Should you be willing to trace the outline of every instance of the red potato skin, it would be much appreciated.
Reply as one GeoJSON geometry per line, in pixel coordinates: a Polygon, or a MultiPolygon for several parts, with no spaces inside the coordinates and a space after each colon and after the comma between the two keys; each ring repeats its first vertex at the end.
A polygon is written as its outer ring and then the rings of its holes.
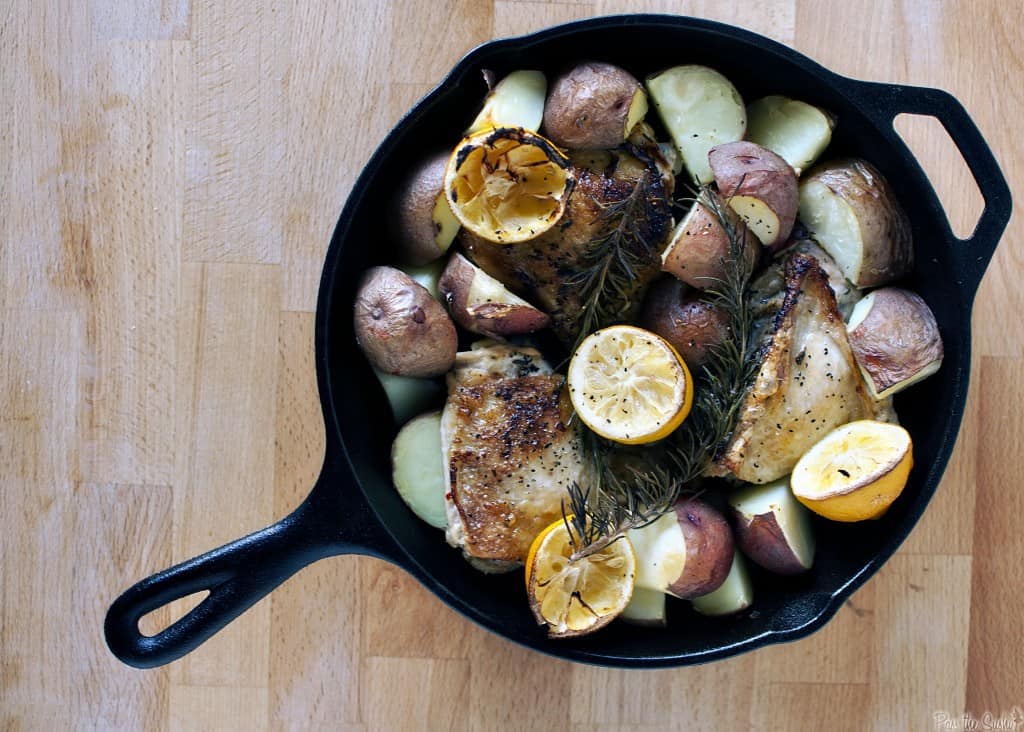
{"type": "Polygon", "coordinates": [[[623,69],[606,63],[586,62],[578,65],[554,80],[546,101],[543,118],[544,131],[550,140],[561,147],[571,149],[599,149],[614,148],[622,144],[628,132],[625,128],[630,106],[637,91],[641,88],[639,81],[623,69]]]}
{"type": "Polygon", "coordinates": [[[873,291],[874,305],[864,320],[849,332],[850,345],[861,367],[869,374],[876,392],[881,392],[914,376],[931,363],[943,359],[944,351],[938,325],[929,307],[919,295],[901,288],[887,287],[873,291]]]}
{"type": "Polygon", "coordinates": [[[683,534],[686,551],[686,558],[681,576],[668,587],[669,593],[683,600],[706,594],[715,590],[726,580],[732,564],[735,548],[733,536],[728,522],[718,511],[705,502],[692,498],[678,501],[675,510],[683,534]]]}
{"type": "Polygon", "coordinates": [[[809,567],[804,566],[791,550],[783,532],[776,520],[774,513],[755,515],[743,514],[737,511],[732,511],[736,521],[735,541],[738,547],[748,558],[768,571],[783,575],[794,575],[807,571],[809,567]]]}
{"type": "MultiPolygon", "coordinates": [[[[697,202],[692,216],[685,220],[685,227],[678,238],[673,241],[663,260],[662,269],[692,287],[703,290],[714,287],[726,275],[725,264],[731,256],[729,237],[717,217],[704,204],[697,202]]],[[[762,248],[760,243],[739,217],[722,200],[720,208],[737,230],[742,232],[744,253],[747,257],[748,272],[753,270],[759,258],[762,248]]]]}
{"type": "Polygon", "coordinates": [[[521,304],[495,301],[470,306],[468,300],[474,278],[485,274],[460,254],[456,253],[449,260],[439,280],[439,291],[456,323],[467,330],[481,335],[502,339],[508,336],[531,333],[550,326],[551,320],[549,316],[533,306],[521,304]]]}
{"type": "Polygon", "coordinates": [[[640,325],[665,338],[676,350],[690,369],[699,368],[707,362],[711,349],[725,340],[729,332],[727,314],[707,300],[701,298],[701,292],[688,292],[685,284],[673,278],[666,278],[655,283],[647,295],[640,319],[640,325]]]}
{"type": "Polygon", "coordinates": [[[454,364],[458,341],[455,326],[448,314],[424,287],[399,270],[389,267],[373,267],[365,272],[360,282],[354,307],[354,329],[357,342],[370,362],[381,371],[400,376],[431,377],[446,373],[454,364]]]}
{"type": "Polygon", "coordinates": [[[784,247],[794,226],[799,205],[799,186],[796,173],[786,161],[775,153],[754,143],[739,141],[716,146],[709,153],[709,161],[720,195],[728,198],[734,196],[749,196],[763,201],[779,218],[779,229],[773,242],[763,242],[774,252],[784,247]]]}
{"type": "Polygon", "coordinates": [[[436,246],[434,238],[438,231],[432,217],[434,201],[443,190],[444,175],[450,152],[446,150],[432,155],[407,177],[391,202],[387,225],[390,236],[395,243],[400,257],[404,263],[415,266],[424,265],[441,257],[444,252],[436,246]]]}

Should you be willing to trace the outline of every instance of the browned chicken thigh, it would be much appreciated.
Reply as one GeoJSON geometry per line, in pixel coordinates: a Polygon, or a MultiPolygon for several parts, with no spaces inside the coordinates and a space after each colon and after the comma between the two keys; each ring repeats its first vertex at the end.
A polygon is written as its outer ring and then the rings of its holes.
{"type": "Polygon", "coordinates": [[[570,426],[571,405],[564,388],[564,377],[554,373],[535,349],[490,345],[459,353],[449,379],[449,395],[442,417],[442,444],[446,467],[447,542],[461,548],[468,557],[486,561],[473,563],[488,572],[512,569],[524,560],[534,537],[561,515],[561,504],[571,483],[579,479],[582,463],[580,444],[576,431],[570,426]]]}
{"type": "Polygon", "coordinates": [[[639,233],[636,258],[641,263],[626,290],[615,295],[608,307],[618,311],[622,321],[631,319],[642,300],[642,292],[660,271],[660,254],[671,231],[672,217],[668,201],[674,180],[656,151],[638,147],[633,149],[641,157],[622,151],[575,151],[571,156],[576,182],[562,219],[555,227],[534,239],[514,245],[493,244],[463,229],[459,239],[466,253],[479,267],[552,317],[552,329],[563,342],[572,344],[578,332],[583,305],[580,275],[588,267],[587,246],[617,223],[607,215],[609,206],[625,201],[634,193],[642,179],[644,188],[635,220],[639,233]]]}
{"type": "Polygon", "coordinates": [[[853,420],[874,417],[876,407],[868,392],[849,345],[845,325],[826,274],[815,258],[802,254],[795,254],[786,261],[784,297],[764,349],[758,373],[743,402],[732,438],[718,459],[715,472],[720,475],[731,474],[746,482],[766,483],[789,474],[801,456],[832,429],[853,420]]]}

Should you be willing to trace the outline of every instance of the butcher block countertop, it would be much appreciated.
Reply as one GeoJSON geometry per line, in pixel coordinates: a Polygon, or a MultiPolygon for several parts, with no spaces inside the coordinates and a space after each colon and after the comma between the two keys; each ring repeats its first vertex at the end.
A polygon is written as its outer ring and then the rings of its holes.
{"type": "MultiPolygon", "coordinates": [[[[546,657],[504,641],[460,617],[401,571],[373,558],[335,557],[306,569],[184,660],[140,672],[116,662],[103,643],[102,622],[107,605],[133,581],[273,522],[297,505],[317,476],[325,444],[313,363],[314,313],[321,266],[335,221],[356,176],[391,125],[476,43],[575,19],[618,12],[669,11],[738,24],[791,46],[844,75],[946,89],[961,100],[991,145],[1015,192],[1024,187],[1024,3],[1000,2],[765,0],[670,1],[310,0],[9,0],[0,14],[0,75],[4,97],[0,185],[0,729],[255,730],[659,730],[663,729],[900,730],[962,729],[973,720],[1024,720],[1024,529],[1024,327],[1024,226],[1013,220],[979,291],[974,313],[973,370],[962,432],[944,479],[921,522],[891,561],[850,599],[826,628],[803,640],[701,667],[643,672],[590,668],[546,657]]],[[[970,233],[982,201],[950,139],[933,119],[905,118],[897,123],[937,187],[957,232],[970,233]]],[[[159,611],[144,627],[169,623],[171,611],[159,611]]]]}

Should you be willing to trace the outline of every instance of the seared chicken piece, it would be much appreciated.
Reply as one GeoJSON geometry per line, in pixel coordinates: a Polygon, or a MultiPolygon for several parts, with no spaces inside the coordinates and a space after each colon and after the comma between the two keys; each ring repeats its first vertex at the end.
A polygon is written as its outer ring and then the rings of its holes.
{"type": "Polygon", "coordinates": [[[717,475],[732,474],[745,482],[766,483],[789,474],[801,456],[828,432],[845,423],[874,416],[874,406],[850,348],[843,319],[838,309],[827,275],[816,259],[804,254],[795,254],[787,259],[785,267],[785,293],[770,336],[764,347],[760,368],[740,410],[733,436],[717,462],[717,475]]]}
{"type": "Polygon", "coordinates": [[[459,236],[463,247],[474,263],[516,293],[552,316],[552,329],[564,343],[573,343],[578,333],[582,302],[580,276],[590,265],[585,256],[591,242],[607,233],[619,220],[609,216],[607,207],[629,198],[641,180],[645,181],[646,192],[634,208],[636,224],[643,240],[632,249],[635,256],[642,264],[636,268],[636,276],[608,307],[626,321],[631,318],[642,299],[642,291],[660,272],[660,256],[672,228],[671,210],[668,203],[674,180],[656,144],[633,146],[634,155],[623,151],[578,151],[571,155],[576,184],[569,197],[563,219],[554,227],[535,239],[512,245],[493,244],[463,229],[459,236]]]}
{"type": "Polygon", "coordinates": [[[780,252],[772,262],[751,282],[749,295],[754,317],[754,340],[760,343],[769,333],[774,324],[775,318],[782,306],[786,290],[785,274],[786,264],[792,256],[800,253],[816,259],[828,278],[828,283],[834,294],[838,309],[844,318],[848,316],[863,293],[846,280],[833,259],[812,240],[802,239],[780,252]]]}
{"type": "Polygon", "coordinates": [[[751,284],[751,301],[756,317],[773,316],[781,307],[785,292],[785,263],[792,255],[803,254],[815,258],[827,276],[829,285],[834,293],[838,309],[844,316],[848,316],[856,302],[861,299],[863,293],[845,278],[833,258],[817,245],[813,240],[805,239],[797,242],[790,247],[779,253],[778,258],[767,267],[751,284]]]}
{"type": "Polygon", "coordinates": [[[537,350],[493,344],[457,354],[454,370],[448,376],[449,396],[442,414],[441,433],[446,465],[447,542],[461,548],[475,566],[486,571],[506,571],[522,563],[534,538],[561,515],[561,505],[569,486],[579,479],[583,459],[578,434],[568,425],[572,411],[562,375],[555,375],[537,350]]]}

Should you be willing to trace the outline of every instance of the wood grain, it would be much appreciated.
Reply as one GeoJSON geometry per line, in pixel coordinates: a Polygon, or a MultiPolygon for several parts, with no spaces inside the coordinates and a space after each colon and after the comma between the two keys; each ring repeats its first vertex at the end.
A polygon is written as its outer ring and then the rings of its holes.
{"type": "MultiPolygon", "coordinates": [[[[856,2],[699,0],[344,0],[324,4],[270,0],[11,0],[0,13],[0,130],[0,693],[0,729],[197,730],[571,729],[585,731],[688,729],[936,729],[936,714],[1005,714],[1024,705],[1020,587],[1024,585],[1022,416],[1024,272],[1024,226],[1014,218],[975,302],[974,371],[964,425],[951,464],[927,514],[892,562],[854,596],[825,629],[805,640],[704,667],[640,673],[577,666],[526,651],[469,624],[405,574],[379,560],[344,556],[303,571],[188,658],[167,668],[141,672],[120,665],[102,645],[105,606],[133,580],[272,522],[296,506],[317,476],[325,445],[311,348],[319,271],[336,217],[354,180],[390,125],[476,43],[596,14],[645,11],[690,14],[735,23],[791,45],[843,74],[947,89],[963,102],[993,148],[1015,191],[1024,188],[1024,140],[1014,122],[1024,113],[1023,3],[856,2]]],[[[982,203],[952,143],[935,121],[904,117],[896,125],[927,168],[957,232],[971,232],[982,203]]],[[[160,628],[190,605],[183,601],[146,619],[146,628],[160,628]]]]}

